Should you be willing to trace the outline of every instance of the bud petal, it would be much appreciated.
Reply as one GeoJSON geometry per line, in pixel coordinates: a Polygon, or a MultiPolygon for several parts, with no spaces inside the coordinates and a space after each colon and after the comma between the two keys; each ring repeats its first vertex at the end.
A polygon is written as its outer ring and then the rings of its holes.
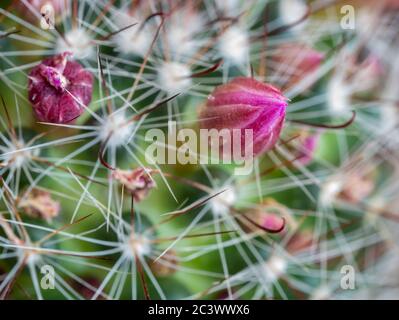
{"type": "MultiPolygon", "coordinates": [[[[242,129],[242,137],[245,133],[245,129],[251,129],[253,132],[253,154],[258,155],[273,148],[279,137],[284,122],[287,104],[287,100],[279,90],[268,84],[263,83],[251,78],[239,77],[226,84],[217,87],[214,91],[208,98],[206,106],[202,109],[200,115],[201,127],[205,129],[229,130],[238,129],[242,129]]],[[[244,141],[241,141],[242,147],[244,147],[244,141]]]]}

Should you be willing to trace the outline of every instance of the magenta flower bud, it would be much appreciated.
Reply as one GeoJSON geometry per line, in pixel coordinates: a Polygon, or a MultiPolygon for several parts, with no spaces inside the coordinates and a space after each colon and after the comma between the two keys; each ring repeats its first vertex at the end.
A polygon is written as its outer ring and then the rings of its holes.
{"type": "Polygon", "coordinates": [[[79,117],[84,111],[91,101],[93,86],[93,77],[91,73],[83,68],[78,62],[66,60],[70,54],[66,52],[43,61],[30,72],[28,89],[29,93],[29,100],[32,104],[36,118],[40,121],[54,123],[68,123],[79,117]]]}
{"type": "MultiPolygon", "coordinates": [[[[287,78],[287,86],[291,87],[295,85],[318,70],[324,58],[324,54],[305,45],[297,43],[282,44],[277,50],[274,59],[286,70],[283,76],[287,78]]],[[[311,85],[313,85],[312,81],[305,84],[305,89],[309,89],[311,85]]]]}
{"type": "MultiPolygon", "coordinates": [[[[226,84],[217,87],[208,98],[206,105],[200,112],[201,128],[206,129],[215,129],[219,130],[226,129],[233,131],[233,129],[240,129],[243,137],[245,134],[245,129],[251,129],[253,134],[253,155],[259,155],[273,148],[278,140],[285,118],[287,104],[287,100],[279,90],[268,84],[263,83],[251,78],[239,77],[226,84]]],[[[242,150],[244,150],[244,139],[241,139],[242,150]]]]}

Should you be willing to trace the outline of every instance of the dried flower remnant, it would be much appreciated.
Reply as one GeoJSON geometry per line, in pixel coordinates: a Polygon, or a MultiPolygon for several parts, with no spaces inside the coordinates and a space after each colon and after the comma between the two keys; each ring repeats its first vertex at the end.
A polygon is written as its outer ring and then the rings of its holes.
{"type": "Polygon", "coordinates": [[[49,222],[54,218],[58,216],[61,208],[59,202],[52,199],[51,195],[49,192],[35,188],[24,197],[18,200],[17,207],[23,209],[26,214],[34,218],[40,218],[45,220],[49,222]]]}
{"type": "MultiPolygon", "coordinates": [[[[246,129],[253,131],[253,155],[259,155],[273,148],[279,138],[284,123],[286,112],[287,100],[278,89],[268,84],[263,83],[251,78],[239,77],[226,84],[220,86],[215,89],[208,98],[206,105],[200,112],[200,124],[202,128],[207,129],[228,130],[232,133],[232,129],[240,129],[243,137],[246,129]]],[[[241,139],[241,150],[244,150],[245,139],[241,139]]]]}
{"type": "Polygon", "coordinates": [[[112,173],[112,178],[116,180],[121,184],[131,193],[133,197],[136,202],[140,202],[146,198],[150,190],[156,186],[154,180],[150,177],[149,173],[152,170],[142,168],[138,168],[133,170],[125,170],[115,169],[112,173]]]}
{"type": "MultiPolygon", "coordinates": [[[[284,44],[278,47],[275,56],[275,61],[286,69],[283,77],[287,84],[286,87],[291,87],[296,85],[312,76],[319,68],[324,58],[324,54],[306,45],[298,43],[290,43],[288,44],[284,44]]],[[[314,79],[311,79],[304,85],[306,90],[307,89],[314,84],[314,79]]]]}
{"type": "Polygon", "coordinates": [[[69,52],[59,54],[43,61],[30,72],[28,89],[29,91],[29,99],[32,104],[36,118],[40,121],[52,123],[68,123],[79,117],[84,111],[91,101],[93,86],[93,77],[91,73],[83,68],[77,61],[68,61],[69,52]]]}

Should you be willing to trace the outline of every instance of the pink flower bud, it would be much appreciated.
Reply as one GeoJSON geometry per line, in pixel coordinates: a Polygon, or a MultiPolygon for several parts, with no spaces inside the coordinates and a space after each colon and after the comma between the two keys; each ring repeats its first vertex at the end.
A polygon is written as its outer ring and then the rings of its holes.
{"type": "Polygon", "coordinates": [[[40,121],[54,123],[67,123],[72,121],[79,117],[84,111],[86,106],[91,102],[93,85],[93,77],[91,73],[83,68],[78,62],[72,61],[68,61],[67,57],[71,54],[66,52],[43,61],[30,72],[28,89],[29,93],[29,99],[32,104],[36,118],[40,121]]]}
{"type": "Polygon", "coordinates": [[[284,219],[279,216],[278,215],[269,213],[265,213],[259,217],[260,223],[261,226],[268,230],[283,230],[285,225],[285,223],[284,219]]]}
{"type": "MultiPolygon", "coordinates": [[[[324,58],[324,54],[302,44],[296,43],[282,44],[276,51],[275,60],[277,62],[286,70],[282,77],[286,77],[287,87],[291,87],[297,84],[307,77],[314,73],[318,69],[324,58]]],[[[305,84],[307,90],[313,83],[310,82],[305,84]]]]}
{"type": "Polygon", "coordinates": [[[144,168],[138,168],[134,170],[123,170],[117,169],[112,172],[112,177],[124,186],[133,196],[135,201],[139,202],[146,198],[150,190],[155,187],[155,183],[148,173],[149,170],[146,171],[144,168]]]}
{"type": "Polygon", "coordinates": [[[292,217],[290,213],[288,208],[271,198],[266,198],[262,203],[255,207],[248,210],[244,213],[245,218],[251,222],[250,224],[245,224],[244,228],[249,231],[258,231],[259,228],[265,230],[276,233],[283,232],[285,228],[286,224],[290,226],[295,227],[295,222],[292,217]]]}
{"type": "MultiPolygon", "coordinates": [[[[226,84],[217,87],[208,98],[206,105],[200,112],[200,124],[203,129],[216,129],[218,130],[227,129],[232,133],[232,129],[241,129],[241,136],[245,136],[245,129],[250,129],[253,133],[253,155],[258,155],[273,148],[279,137],[285,118],[287,104],[287,100],[279,90],[268,84],[263,83],[251,78],[239,77],[226,84]]],[[[245,143],[244,139],[241,139],[242,151],[245,143]]]]}

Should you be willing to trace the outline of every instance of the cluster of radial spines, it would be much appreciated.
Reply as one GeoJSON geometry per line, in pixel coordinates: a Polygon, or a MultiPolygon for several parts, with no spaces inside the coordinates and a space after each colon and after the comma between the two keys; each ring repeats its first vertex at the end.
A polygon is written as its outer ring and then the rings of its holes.
{"type": "MultiPolygon", "coordinates": [[[[353,263],[356,253],[389,239],[382,237],[386,221],[393,221],[394,215],[387,207],[387,196],[394,198],[395,182],[380,187],[375,178],[391,159],[393,139],[387,151],[380,154],[379,145],[387,141],[379,137],[372,141],[361,139],[375,148],[358,147],[358,154],[350,155],[340,131],[337,135],[340,157],[338,168],[314,155],[325,137],[336,136],[329,128],[310,130],[301,120],[313,122],[326,115],[346,116],[352,108],[354,96],[375,86],[382,72],[377,58],[361,59],[355,54],[334,60],[312,45],[316,42],[305,29],[316,23],[312,20],[286,29],[292,39],[279,39],[279,27],[294,24],[306,15],[307,5],[299,1],[280,1],[280,19],[269,25],[270,37],[266,37],[267,31],[251,24],[262,18],[261,1],[253,6],[244,1],[221,2],[204,1],[205,10],[190,3],[169,7],[169,3],[123,1],[118,7],[95,1],[90,4],[93,14],[81,16],[81,23],[74,26],[74,13],[80,15],[88,4],[80,1],[75,9],[70,2],[64,18],[66,30],[55,30],[51,40],[42,32],[43,39],[34,44],[50,49],[42,55],[53,55],[67,51],[94,75],[101,94],[91,104],[99,107],[93,112],[86,112],[86,120],[63,127],[75,130],[74,135],[59,139],[51,137],[44,141],[8,138],[1,151],[2,173],[10,171],[2,185],[2,199],[12,215],[1,226],[8,230],[2,256],[27,266],[37,298],[43,297],[36,279],[43,258],[59,264],[67,257],[103,271],[100,276],[90,277],[73,274],[64,265],[60,295],[66,298],[118,299],[128,290],[131,298],[174,298],[159,282],[162,276],[171,277],[177,271],[208,279],[209,287],[191,296],[221,298],[305,298],[324,299],[339,296],[338,279],[333,275],[340,264],[353,263]],[[141,152],[137,142],[142,138],[136,131],[140,126],[167,126],[156,120],[134,117],[141,112],[135,109],[144,95],[136,94],[142,90],[149,97],[156,95],[154,104],[179,93],[183,97],[199,97],[203,99],[221,83],[235,83],[237,69],[246,82],[277,83],[289,99],[305,96],[289,104],[286,124],[279,140],[266,147],[271,167],[259,167],[257,175],[245,182],[233,177],[216,183],[212,178],[220,175],[207,172],[209,186],[185,180],[195,190],[206,194],[198,203],[192,218],[182,229],[163,237],[153,232],[153,225],[140,226],[140,211],[128,209],[132,197],[136,206],[142,197],[162,192],[169,177],[156,183],[152,180],[159,172],[142,172],[144,167],[136,154],[141,152]],[[60,243],[75,240],[77,233],[58,233],[55,225],[45,232],[57,234],[58,239],[42,242],[34,236],[21,239],[12,233],[24,233],[12,210],[14,201],[26,219],[34,218],[39,230],[44,220],[65,221],[73,226],[92,219],[86,217],[87,207],[94,209],[101,218],[83,232],[88,234],[104,229],[109,231],[94,238],[82,236],[79,240],[100,246],[101,250],[72,252],[58,247],[60,243]],[[327,101],[331,110],[306,114],[314,102],[311,95],[316,84],[332,69],[333,75],[326,90],[321,93],[321,101],[327,101]],[[287,205],[265,198],[290,189],[300,191],[300,196],[316,206],[287,205]],[[346,232],[339,210],[349,211],[361,216],[366,212],[364,223],[373,233],[361,228],[356,232],[346,232]],[[216,254],[215,270],[188,270],[183,263],[216,254]],[[80,145],[65,159],[42,154],[62,142],[80,145]],[[49,200],[63,195],[72,205],[72,220],[61,218],[66,210],[49,200]],[[103,152],[99,158],[79,159],[78,155],[98,148],[103,152]],[[102,256],[115,258],[113,265],[103,265],[86,259],[102,256]],[[20,190],[18,179],[13,173],[19,171],[28,177],[27,189],[20,190]],[[59,181],[59,190],[48,190],[42,186],[47,178],[59,181]],[[129,79],[127,87],[122,90],[113,86],[118,77],[129,79]],[[211,239],[204,246],[187,240],[201,236],[211,239]],[[294,4],[301,15],[289,16],[284,8],[294,4]],[[109,46],[114,52],[97,55],[97,46],[109,46]],[[241,258],[240,270],[231,269],[235,255],[241,258]],[[302,230],[302,221],[314,222],[314,230],[302,230]],[[308,283],[296,278],[310,268],[308,283]],[[128,156],[128,170],[120,170],[127,160],[117,153],[122,150],[128,156]],[[270,177],[269,173],[281,169],[284,177],[270,177]],[[73,168],[74,164],[88,167],[84,174],[73,168]],[[270,49],[265,49],[266,39],[275,40],[270,49]],[[273,61],[266,68],[259,57],[273,61]],[[296,55],[298,45],[305,56],[296,55]],[[140,167],[139,175],[130,167],[140,167]],[[254,193],[264,200],[254,201],[254,193]],[[368,80],[360,87],[359,78],[368,80]],[[67,188],[73,196],[68,196],[63,188],[67,188]],[[65,180],[75,184],[73,189],[65,180]]],[[[29,69],[30,65],[16,68],[5,55],[1,57],[8,65],[2,77],[29,69]]],[[[182,112],[185,100],[166,101],[171,114],[182,112]]],[[[7,296],[10,277],[1,284],[1,293],[7,296]]],[[[187,213],[177,208],[171,215],[177,218],[187,213]]],[[[278,96],[285,112],[287,98],[278,96]]],[[[36,58],[38,53],[27,52],[19,54],[36,58]]],[[[244,94],[243,98],[249,107],[253,101],[244,94]]],[[[17,41],[27,41],[15,35],[10,35],[17,41]]],[[[15,21],[14,11],[6,16],[15,21]]],[[[367,263],[358,270],[369,270],[367,263]]],[[[281,127],[271,131],[280,134],[281,127]]],[[[397,171],[391,164],[388,170],[397,171]]]]}

